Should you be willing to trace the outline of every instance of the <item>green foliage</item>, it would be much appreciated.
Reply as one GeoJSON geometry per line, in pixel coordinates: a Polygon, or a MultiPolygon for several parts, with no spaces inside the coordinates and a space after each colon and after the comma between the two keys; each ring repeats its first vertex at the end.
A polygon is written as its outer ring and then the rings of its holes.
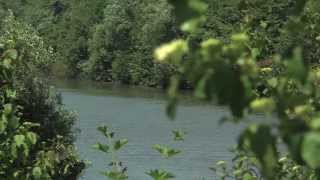
{"type": "MultiPolygon", "coordinates": [[[[169,147],[157,144],[154,144],[152,148],[158,152],[163,158],[168,159],[169,159],[181,153],[182,151],[178,149],[174,149],[169,147]]],[[[166,180],[175,178],[175,176],[171,173],[164,170],[156,169],[152,170],[148,171],[150,172],[146,172],[146,174],[153,178],[155,180],[166,180]]],[[[174,130],[173,133],[174,137],[173,138],[174,141],[182,141],[184,136],[187,133],[178,130],[174,130]]]]}
{"type": "Polygon", "coordinates": [[[117,153],[124,146],[128,143],[127,139],[114,140],[115,133],[112,129],[112,128],[105,126],[100,126],[102,127],[98,127],[98,131],[106,138],[107,142],[107,144],[98,143],[93,147],[98,150],[100,150],[99,151],[111,156],[111,163],[108,165],[112,168],[109,170],[101,173],[109,179],[114,180],[123,180],[128,179],[127,172],[126,173],[127,169],[128,168],[124,167],[122,162],[118,160],[117,153]]]}
{"type": "Polygon", "coordinates": [[[168,172],[160,170],[152,170],[149,172],[146,173],[155,180],[164,180],[173,179],[175,176],[172,174],[168,172]]]}
{"type": "MultiPolygon", "coordinates": [[[[115,140],[115,133],[111,127],[105,126],[101,126],[96,129],[106,138],[107,142],[106,144],[98,143],[93,146],[96,149],[101,152],[111,156],[111,161],[109,165],[110,166],[110,170],[101,173],[109,179],[114,180],[124,180],[129,178],[127,174],[127,167],[123,167],[123,162],[119,161],[117,156],[117,152],[121,150],[128,142],[128,139],[115,140]]],[[[174,149],[164,146],[157,144],[155,144],[152,148],[158,152],[163,158],[168,159],[181,153],[181,150],[174,149]]],[[[164,170],[154,169],[145,173],[155,180],[166,180],[176,178],[173,174],[164,170]]],[[[183,137],[186,133],[178,130],[174,130],[174,141],[181,141],[183,137]]]]}
{"type": "MultiPolygon", "coordinates": [[[[252,154],[247,151],[231,150],[234,155],[232,160],[232,164],[229,165],[226,161],[220,161],[216,163],[214,167],[210,168],[215,174],[218,178],[222,180],[229,179],[244,180],[242,179],[249,180],[254,180],[263,179],[260,172],[257,168],[259,165],[257,158],[252,154]]],[[[299,165],[286,154],[277,160],[277,169],[276,173],[273,177],[273,179],[283,180],[292,179],[308,179],[313,180],[317,179],[315,171],[309,169],[303,166],[299,165]]]]}
{"type": "Polygon", "coordinates": [[[153,146],[153,150],[154,149],[160,153],[160,155],[164,157],[165,158],[169,158],[178,154],[182,152],[179,150],[172,149],[158,144],[157,144],[153,146]]]}
{"type": "Polygon", "coordinates": [[[95,80],[102,81],[112,81],[130,84],[139,84],[151,86],[164,86],[168,78],[167,77],[174,72],[174,68],[163,66],[153,62],[152,51],[158,44],[165,41],[170,38],[174,37],[175,33],[173,18],[171,14],[171,7],[164,1],[156,1],[158,2],[139,0],[133,1],[109,1],[106,5],[104,11],[104,20],[95,26],[92,37],[89,44],[89,48],[90,56],[89,61],[85,62],[82,66],[86,74],[95,80]]]}
{"type": "MultiPolygon", "coordinates": [[[[44,72],[50,72],[50,67],[55,60],[55,55],[50,47],[45,44],[43,40],[34,29],[30,26],[16,20],[11,11],[9,13],[3,20],[0,24],[2,25],[0,29],[1,34],[0,37],[0,43],[9,43],[10,48],[14,48],[18,50],[10,52],[12,56],[18,57],[17,51],[20,53],[19,57],[25,61],[19,61],[16,67],[22,70],[16,71],[17,73],[30,72],[37,73],[34,71],[40,69],[44,72]]],[[[21,76],[25,76],[27,74],[21,74],[21,76]]]]}
{"type": "Polygon", "coordinates": [[[34,130],[44,139],[50,139],[54,138],[58,135],[63,136],[65,141],[69,143],[73,142],[76,129],[72,128],[74,124],[77,119],[77,115],[73,112],[67,110],[62,102],[61,95],[56,92],[52,86],[51,88],[46,80],[32,77],[25,77],[24,81],[20,84],[16,86],[17,91],[19,92],[18,96],[18,100],[19,104],[23,106],[22,112],[25,119],[30,119],[31,122],[35,122],[40,124],[40,126],[34,130]]]}
{"type": "Polygon", "coordinates": [[[48,73],[51,65],[54,61],[54,55],[52,51],[31,27],[20,22],[15,19],[11,13],[1,22],[0,49],[0,67],[1,71],[0,80],[0,114],[1,118],[0,123],[0,179],[20,179],[24,180],[35,179],[68,179],[77,177],[84,168],[84,164],[77,155],[73,145],[73,133],[72,126],[76,118],[73,114],[65,110],[58,95],[50,88],[40,76],[45,72],[48,73]]]}
{"type": "MultiPolygon", "coordinates": [[[[290,43],[280,47],[278,52],[272,50],[269,45],[276,45],[273,41],[260,40],[256,38],[282,39],[282,35],[275,33],[270,29],[266,32],[255,30],[258,26],[253,22],[258,21],[262,29],[268,27],[268,23],[276,22],[281,30],[290,40],[294,40],[299,33],[295,31],[303,25],[308,26],[302,18],[310,12],[307,4],[315,1],[298,1],[294,3],[288,1],[278,4],[274,1],[263,3],[259,1],[240,1],[239,6],[244,14],[243,33],[234,34],[225,42],[216,38],[204,40],[194,47],[190,48],[191,44],[188,40],[180,39],[173,41],[158,48],[154,53],[159,62],[171,63],[179,67],[180,74],[173,78],[169,91],[172,101],[169,112],[174,113],[173,109],[178,97],[179,84],[184,75],[195,86],[194,91],[195,96],[209,101],[216,100],[220,105],[228,105],[236,121],[247,118],[249,114],[257,113],[274,114],[278,120],[274,125],[269,122],[250,124],[240,136],[238,145],[241,150],[248,150],[257,160],[256,166],[264,179],[272,179],[281,172],[278,167],[278,150],[277,139],[281,139],[287,147],[295,163],[311,172],[320,167],[319,160],[315,158],[318,151],[318,130],[313,128],[319,113],[318,100],[319,96],[317,71],[312,71],[308,65],[310,61],[303,55],[311,49],[305,49],[304,44],[299,44],[302,48],[294,48],[298,44],[290,43]],[[273,55],[271,56],[273,66],[262,69],[258,62],[259,58],[273,55]],[[263,14],[260,9],[270,9],[269,14],[263,14]],[[252,9],[259,11],[256,15],[248,10],[252,9]],[[284,13],[275,15],[275,10],[284,13]],[[279,23],[280,17],[285,19],[279,23]],[[268,22],[262,22],[263,18],[268,22]],[[263,32],[261,36],[257,32],[263,32]],[[264,16],[261,20],[259,15],[264,16]],[[283,49],[286,53],[281,52],[283,49]]],[[[182,27],[192,23],[196,17],[200,20],[205,16],[199,14],[195,17],[184,23],[182,27]]],[[[304,180],[308,177],[319,178],[315,172],[304,176],[304,180]]],[[[187,30],[188,32],[197,33],[199,25],[187,30]]],[[[255,179],[251,174],[246,174],[241,178],[248,179],[255,179]]],[[[185,3],[188,8],[196,8],[195,4],[185,3]]],[[[187,19],[188,15],[182,14],[187,19]]]]}
{"type": "MultiPolygon", "coordinates": [[[[295,177],[301,168],[314,175],[314,169],[320,169],[319,159],[314,157],[318,154],[319,118],[319,69],[312,70],[310,64],[319,62],[319,2],[315,0],[272,0],[268,1],[256,0],[209,0],[170,0],[171,4],[164,0],[159,1],[151,0],[118,1],[114,0],[78,0],[62,1],[40,0],[24,1],[16,0],[8,1],[0,0],[1,33],[0,38],[1,55],[2,80],[0,87],[7,86],[1,93],[1,110],[0,133],[4,134],[9,130],[14,133],[2,147],[5,153],[11,154],[4,163],[2,172],[18,170],[11,163],[16,161],[18,156],[22,156],[21,171],[9,172],[10,176],[22,176],[42,179],[67,176],[64,172],[79,163],[72,149],[72,126],[76,117],[64,109],[60,97],[42,81],[34,77],[41,71],[48,72],[54,62],[65,69],[69,77],[88,77],[95,80],[164,87],[171,81],[169,92],[171,99],[168,111],[170,116],[174,116],[176,103],[179,97],[179,90],[186,82],[193,87],[194,95],[199,98],[210,101],[215,100],[220,104],[230,108],[235,121],[239,121],[255,113],[264,113],[268,119],[272,114],[279,120],[274,124],[267,122],[252,124],[246,128],[239,139],[239,148],[254,156],[257,160],[251,165],[259,168],[261,174],[268,180],[278,176],[287,165],[290,169],[288,177],[310,178],[310,174],[295,177]],[[279,170],[277,139],[281,139],[288,148],[292,162],[287,160],[279,170]],[[61,162],[57,147],[62,147],[67,154],[66,158],[61,162]],[[155,56],[158,62],[153,62],[152,49],[165,42],[170,42],[156,49],[155,56]],[[37,158],[27,156],[32,150],[37,158]],[[8,9],[12,9],[13,13],[6,14],[8,9]]],[[[126,139],[115,141],[107,128],[100,129],[111,144],[99,144],[95,146],[102,152],[113,154],[127,143],[126,139]]],[[[181,152],[164,146],[157,145],[153,147],[163,156],[168,158],[181,152]]],[[[110,178],[121,179],[128,177],[118,165],[112,163],[115,169],[105,174],[110,178]]],[[[148,174],[156,179],[165,179],[172,178],[172,174],[159,170],[153,170],[148,174]]],[[[239,179],[251,179],[257,176],[248,172],[240,175],[239,179]]],[[[175,140],[183,140],[184,132],[174,131],[175,140]]]]}
{"type": "Polygon", "coordinates": [[[174,135],[174,140],[177,141],[184,141],[185,137],[186,134],[188,134],[184,131],[180,130],[174,130],[172,131],[174,135]]]}

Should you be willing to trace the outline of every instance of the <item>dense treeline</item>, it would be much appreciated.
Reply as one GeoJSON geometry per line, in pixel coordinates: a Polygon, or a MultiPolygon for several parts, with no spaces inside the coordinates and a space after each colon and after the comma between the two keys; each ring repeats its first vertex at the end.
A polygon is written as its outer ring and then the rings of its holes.
{"type": "Polygon", "coordinates": [[[295,1],[289,0],[272,0],[267,2],[260,0],[249,1],[245,0],[229,0],[225,1],[211,0],[207,1],[208,6],[207,19],[197,33],[181,33],[177,24],[178,20],[173,12],[173,7],[165,0],[158,1],[142,0],[127,1],[101,0],[72,0],[68,1],[56,0],[36,0],[30,1],[14,0],[9,2],[5,1],[0,2],[4,10],[11,9],[19,19],[32,25],[39,33],[46,43],[50,45],[57,55],[53,73],[58,76],[66,76],[72,78],[84,78],[98,81],[115,82],[153,86],[166,86],[171,75],[177,72],[174,66],[160,64],[153,61],[153,55],[152,50],[159,44],[175,38],[183,37],[191,39],[195,46],[202,40],[214,37],[228,42],[230,34],[241,31],[247,31],[252,39],[252,46],[261,46],[261,59],[265,59],[276,53],[284,54],[297,44],[303,42],[306,50],[307,61],[316,62],[319,56],[319,41],[315,39],[318,35],[314,25],[318,23],[319,17],[311,11],[317,7],[312,7],[303,17],[307,26],[301,28],[298,36],[292,37],[283,28],[294,10],[295,1]]]}
{"type": "Polygon", "coordinates": [[[157,64],[153,62],[152,50],[158,44],[169,40],[177,36],[177,28],[174,24],[174,19],[172,14],[170,5],[165,1],[147,1],[143,0],[131,1],[104,1],[100,0],[90,1],[86,0],[76,1],[33,1],[25,2],[17,0],[13,3],[2,2],[4,9],[11,9],[18,18],[32,25],[52,48],[57,55],[57,61],[55,65],[55,74],[61,74],[66,73],[67,77],[78,78],[88,78],[99,81],[108,81],[135,84],[142,84],[152,86],[165,85],[170,74],[174,71],[173,67],[157,64]]]}

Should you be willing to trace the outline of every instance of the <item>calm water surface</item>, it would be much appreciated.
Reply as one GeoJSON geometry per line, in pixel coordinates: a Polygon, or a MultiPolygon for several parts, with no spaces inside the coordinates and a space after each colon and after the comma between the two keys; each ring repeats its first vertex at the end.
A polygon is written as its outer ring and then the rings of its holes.
{"type": "Polygon", "coordinates": [[[228,150],[235,143],[236,138],[240,131],[240,127],[235,125],[229,124],[219,125],[219,120],[228,114],[227,109],[219,106],[205,104],[197,102],[187,95],[185,95],[178,109],[177,117],[175,121],[170,121],[165,114],[166,98],[164,91],[153,89],[136,87],[116,86],[97,86],[89,83],[85,83],[67,82],[69,83],[55,83],[62,95],[65,103],[68,108],[76,111],[79,116],[79,120],[75,126],[81,130],[77,135],[76,145],[82,158],[91,161],[92,165],[85,172],[82,177],[83,180],[99,180],[106,179],[99,173],[106,168],[109,161],[108,157],[93,149],[91,146],[97,142],[103,142],[104,138],[95,129],[100,125],[111,125],[116,131],[118,137],[129,139],[129,143],[121,152],[119,156],[127,167],[130,180],[147,180],[151,179],[144,173],[148,170],[158,168],[164,169],[174,173],[177,180],[202,180],[202,177],[207,180],[214,179],[214,175],[209,169],[216,161],[223,160],[230,160],[231,156],[228,150]],[[164,160],[151,148],[155,143],[182,149],[183,153],[169,160],[164,160]],[[185,141],[181,143],[176,143],[172,141],[172,129],[181,129],[188,132],[185,141]]]}

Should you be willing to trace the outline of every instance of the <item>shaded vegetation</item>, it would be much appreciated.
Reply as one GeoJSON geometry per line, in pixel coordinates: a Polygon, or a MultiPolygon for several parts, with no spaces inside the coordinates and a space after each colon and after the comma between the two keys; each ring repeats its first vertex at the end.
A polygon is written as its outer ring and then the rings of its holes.
{"type": "Polygon", "coordinates": [[[0,30],[0,67],[1,71],[0,80],[0,100],[0,111],[1,115],[0,124],[0,179],[67,179],[76,178],[84,168],[84,164],[79,158],[73,145],[74,130],[72,126],[76,119],[75,115],[65,109],[58,94],[52,89],[48,85],[45,80],[41,75],[49,70],[51,65],[55,61],[55,56],[51,49],[45,45],[43,40],[32,27],[16,20],[10,12],[3,20],[0,30]]]}

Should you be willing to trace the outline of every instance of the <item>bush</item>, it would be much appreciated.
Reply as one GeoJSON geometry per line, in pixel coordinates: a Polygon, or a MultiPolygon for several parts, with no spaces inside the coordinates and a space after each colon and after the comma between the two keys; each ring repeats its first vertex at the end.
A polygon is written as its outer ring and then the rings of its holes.
{"type": "Polygon", "coordinates": [[[17,21],[10,15],[1,23],[4,25],[1,29],[2,33],[0,37],[0,101],[0,113],[2,118],[0,120],[0,179],[20,179],[24,180],[39,179],[66,179],[75,178],[84,169],[84,164],[77,155],[73,145],[73,131],[72,126],[76,118],[73,114],[64,109],[61,99],[47,84],[47,83],[40,75],[51,67],[52,59],[52,53],[44,44],[42,40],[31,28],[17,21]]]}

